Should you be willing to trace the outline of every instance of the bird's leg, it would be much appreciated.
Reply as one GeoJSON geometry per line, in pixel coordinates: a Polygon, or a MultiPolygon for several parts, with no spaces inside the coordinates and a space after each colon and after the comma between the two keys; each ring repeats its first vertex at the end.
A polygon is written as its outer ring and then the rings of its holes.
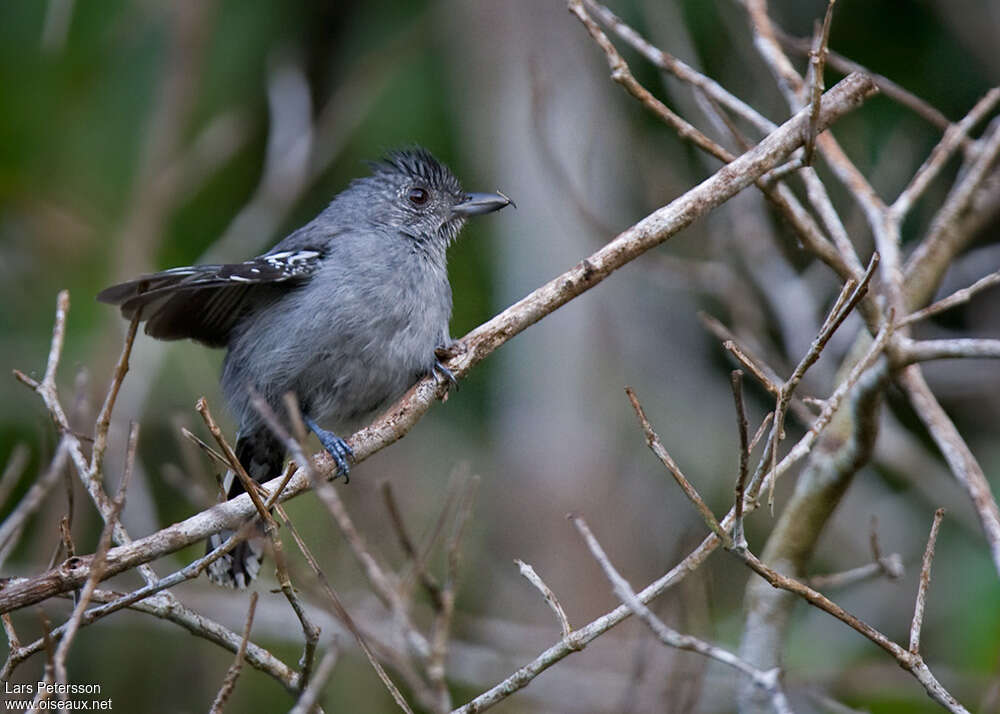
{"type": "Polygon", "coordinates": [[[437,382],[441,382],[446,381],[450,387],[454,387],[457,392],[459,385],[457,379],[452,371],[443,364],[442,359],[446,359],[454,356],[453,347],[455,343],[449,345],[441,345],[435,349],[435,359],[431,373],[437,382]]]}
{"type": "Polygon", "coordinates": [[[320,427],[309,416],[304,416],[304,420],[309,429],[318,437],[322,445],[334,460],[337,466],[337,472],[334,478],[343,474],[345,483],[349,483],[350,466],[348,461],[354,459],[353,451],[346,441],[333,433],[320,427]]]}

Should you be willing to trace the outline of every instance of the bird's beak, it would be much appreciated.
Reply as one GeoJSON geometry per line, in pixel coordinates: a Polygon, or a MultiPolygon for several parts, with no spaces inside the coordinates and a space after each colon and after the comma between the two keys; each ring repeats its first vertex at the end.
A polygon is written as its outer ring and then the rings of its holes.
{"type": "Polygon", "coordinates": [[[465,216],[470,216],[484,214],[499,210],[508,205],[514,205],[510,198],[499,191],[495,193],[474,193],[466,194],[462,202],[452,208],[453,213],[465,216]]]}

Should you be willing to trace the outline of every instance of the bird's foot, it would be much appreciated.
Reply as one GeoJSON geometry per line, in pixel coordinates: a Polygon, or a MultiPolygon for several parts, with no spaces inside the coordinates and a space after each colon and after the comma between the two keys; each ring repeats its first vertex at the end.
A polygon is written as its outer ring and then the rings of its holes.
{"type": "Polygon", "coordinates": [[[432,369],[433,376],[438,383],[447,382],[450,389],[452,386],[457,391],[459,387],[457,379],[452,371],[444,365],[441,361],[436,359],[432,369]]]}
{"type": "Polygon", "coordinates": [[[343,475],[345,483],[349,483],[350,463],[354,458],[354,452],[345,440],[331,432],[321,428],[310,417],[305,417],[305,423],[318,438],[323,446],[333,459],[337,466],[337,472],[333,478],[343,475]]]}
{"type": "MultiPolygon", "coordinates": [[[[455,391],[458,391],[459,386],[457,378],[451,370],[443,364],[443,360],[447,360],[461,353],[464,349],[464,345],[459,341],[453,341],[448,344],[437,346],[434,351],[435,359],[432,369],[432,375],[438,383],[447,383],[449,388],[454,387],[455,391]]],[[[447,398],[447,390],[444,397],[447,398]]]]}

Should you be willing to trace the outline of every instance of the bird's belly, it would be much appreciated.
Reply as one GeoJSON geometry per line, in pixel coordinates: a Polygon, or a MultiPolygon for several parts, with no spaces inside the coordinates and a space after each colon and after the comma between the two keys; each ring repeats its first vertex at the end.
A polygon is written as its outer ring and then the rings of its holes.
{"type": "Polygon", "coordinates": [[[313,418],[334,428],[353,427],[399,397],[423,375],[431,371],[435,360],[434,349],[441,340],[442,328],[435,330],[420,330],[410,323],[392,331],[380,331],[377,340],[371,336],[372,330],[366,335],[332,335],[330,340],[300,372],[292,389],[313,418]]]}

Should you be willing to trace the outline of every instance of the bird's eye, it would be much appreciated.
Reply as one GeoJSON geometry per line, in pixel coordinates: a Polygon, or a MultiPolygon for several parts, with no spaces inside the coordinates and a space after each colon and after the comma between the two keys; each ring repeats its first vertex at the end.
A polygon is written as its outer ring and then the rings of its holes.
{"type": "Polygon", "coordinates": [[[409,201],[415,206],[423,206],[428,202],[430,195],[426,189],[421,187],[415,187],[410,189],[408,196],[409,201]]]}

